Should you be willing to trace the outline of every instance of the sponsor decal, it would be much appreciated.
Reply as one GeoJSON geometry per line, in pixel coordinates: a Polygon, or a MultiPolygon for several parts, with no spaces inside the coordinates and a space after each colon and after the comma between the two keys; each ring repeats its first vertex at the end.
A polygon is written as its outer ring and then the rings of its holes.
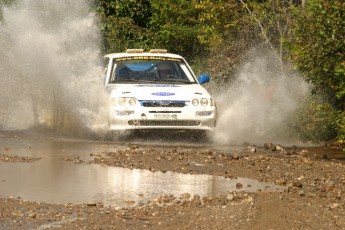
{"type": "Polygon", "coordinates": [[[151,95],[160,96],[171,96],[175,95],[175,93],[165,92],[153,92],[155,93],[151,93],[151,95]]]}
{"type": "Polygon", "coordinates": [[[135,56],[131,57],[128,57],[116,58],[116,61],[120,61],[135,60],[153,60],[168,61],[181,62],[181,59],[168,57],[151,56],[135,56]]]}

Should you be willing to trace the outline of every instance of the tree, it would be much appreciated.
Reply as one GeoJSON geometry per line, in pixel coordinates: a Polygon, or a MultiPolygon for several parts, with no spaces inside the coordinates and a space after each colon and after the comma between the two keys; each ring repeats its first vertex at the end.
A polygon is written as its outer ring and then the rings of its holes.
{"type": "Polygon", "coordinates": [[[150,1],[146,0],[94,0],[94,7],[98,13],[100,20],[100,24],[103,35],[103,49],[105,53],[116,52],[122,52],[128,48],[145,48],[150,46],[149,41],[150,36],[149,25],[150,18],[152,13],[151,8],[150,1]]]}
{"type": "Polygon", "coordinates": [[[195,2],[188,0],[151,0],[152,10],[152,17],[150,23],[151,29],[155,35],[155,37],[150,38],[154,40],[154,45],[159,48],[165,48],[172,52],[178,53],[188,58],[196,57],[205,51],[204,47],[198,39],[198,31],[201,25],[198,20],[198,16],[199,12],[195,9],[195,2]]]}
{"type": "Polygon", "coordinates": [[[302,73],[306,80],[315,86],[315,91],[327,97],[330,103],[340,110],[345,111],[345,32],[344,34],[345,23],[344,19],[345,3],[343,0],[326,1],[320,0],[307,0],[304,7],[300,7],[295,13],[295,23],[293,24],[292,35],[288,43],[290,51],[290,57],[298,70],[302,73]]]}
{"type": "Polygon", "coordinates": [[[242,8],[240,3],[236,0],[195,0],[195,7],[200,11],[198,19],[200,25],[201,25],[198,31],[198,39],[207,49],[209,53],[206,65],[208,70],[213,76],[218,85],[224,85],[229,82],[231,82],[235,75],[236,70],[243,61],[245,57],[245,53],[258,42],[257,35],[258,31],[249,19],[247,12],[242,8]]]}
{"type": "Polygon", "coordinates": [[[260,33],[264,41],[274,53],[276,57],[279,62],[281,72],[283,75],[285,71],[284,66],[287,58],[287,54],[286,49],[283,45],[285,40],[288,39],[291,26],[293,19],[293,15],[292,14],[295,8],[300,3],[296,3],[296,0],[274,0],[260,1],[259,4],[254,1],[247,3],[243,0],[239,0],[248,12],[254,21],[260,29],[260,33]]]}

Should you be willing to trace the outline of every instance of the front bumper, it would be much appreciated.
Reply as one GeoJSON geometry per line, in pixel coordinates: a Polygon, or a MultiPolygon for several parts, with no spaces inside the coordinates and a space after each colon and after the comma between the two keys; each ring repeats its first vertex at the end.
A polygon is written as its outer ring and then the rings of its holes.
{"type": "Polygon", "coordinates": [[[109,119],[109,129],[114,130],[159,129],[170,129],[203,130],[211,131],[215,128],[216,122],[216,110],[215,106],[201,107],[168,108],[139,107],[127,108],[112,106],[110,110],[109,119]]]}

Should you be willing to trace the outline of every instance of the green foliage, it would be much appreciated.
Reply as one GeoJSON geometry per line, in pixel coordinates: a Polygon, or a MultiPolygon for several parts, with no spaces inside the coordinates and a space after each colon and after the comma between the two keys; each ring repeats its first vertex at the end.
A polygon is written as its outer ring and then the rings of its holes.
{"type": "Polygon", "coordinates": [[[94,0],[94,7],[98,13],[100,21],[100,24],[103,35],[103,49],[104,53],[117,52],[122,52],[128,48],[147,48],[149,41],[150,33],[147,27],[151,16],[151,7],[149,1],[145,0],[94,0]]]}
{"type": "Polygon", "coordinates": [[[198,31],[198,38],[201,44],[205,46],[208,51],[207,63],[205,63],[209,73],[213,76],[213,80],[217,82],[218,85],[225,85],[231,81],[237,68],[244,58],[246,53],[258,40],[256,35],[258,31],[254,24],[250,22],[248,14],[238,2],[237,0],[219,0],[215,1],[211,0],[196,1],[195,7],[199,12],[198,20],[201,26],[198,31]]]}
{"type": "Polygon", "coordinates": [[[235,0],[195,0],[194,8],[199,12],[198,21],[200,25],[197,36],[200,42],[205,45],[209,45],[220,44],[223,40],[222,36],[225,30],[235,25],[234,20],[236,14],[232,13],[236,13],[237,3],[235,0]]]}
{"type": "Polygon", "coordinates": [[[338,141],[342,143],[343,144],[345,144],[345,111],[344,111],[340,113],[339,113],[336,120],[337,137],[338,141]]]}
{"type": "Polygon", "coordinates": [[[345,48],[344,30],[345,26],[345,2],[342,0],[327,1],[319,0],[308,0],[305,7],[296,11],[295,15],[296,19],[293,26],[292,35],[289,41],[289,46],[291,59],[297,68],[303,75],[307,81],[313,83],[317,92],[326,96],[335,107],[344,111],[345,109],[345,56],[344,58],[345,48]]]}
{"type": "Polygon", "coordinates": [[[337,134],[337,127],[336,120],[339,116],[336,110],[329,103],[317,101],[316,99],[310,101],[306,101],[303,107],[298,111],[297,116],[295,123],[295,127],[298,132],[298,136],[300,136],[303,140],[307,140],[315,142],[336,140],[337,134]]]}
{"type": "Polygon", "coordinates": [[[199,12],[195,9],[195,5],[194,1],[184,0],[167,0],[163,1],[159,0],[151,0],[152,12],[152,16],[150,22],[152,32],[156,35],[152,37],[153,43],[157,48],[166,48],[171,52],[178,53],[188,58],[196,57],[205,51],[204,46],[198,41],[198,31],[201,26],[197,20],[199,12]]]}
{"type": "Polygon", "coordinates": [[[150,4],[148,0],[96,0],[94,4],[97,11],[107,17],[112,16],[119,18],[125,17],[133,19],[133,23],[141,27],[147,27],[149,19],[151,15],[151,8],[150,4]]]}

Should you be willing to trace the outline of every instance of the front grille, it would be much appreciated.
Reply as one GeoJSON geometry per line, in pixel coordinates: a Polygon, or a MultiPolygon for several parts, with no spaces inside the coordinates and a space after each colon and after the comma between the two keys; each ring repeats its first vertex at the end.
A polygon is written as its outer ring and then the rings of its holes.
{"type": "Polygon", "coordinates": [[[145,107],[185,107],[187,102],[185,101],[181,101],[159,100],[151,100],[149,101],[139,101],[142,106],[145,107]]]}
{"type": "Polygon", "coordinates": [[[202,123],[199,121],[181,120],[129,120],[128,123],[129,125],[134,126],[164,126],[168,127],[183,126],[187,126],[189,127],[194,126],[198,126],[202,123]]]}

